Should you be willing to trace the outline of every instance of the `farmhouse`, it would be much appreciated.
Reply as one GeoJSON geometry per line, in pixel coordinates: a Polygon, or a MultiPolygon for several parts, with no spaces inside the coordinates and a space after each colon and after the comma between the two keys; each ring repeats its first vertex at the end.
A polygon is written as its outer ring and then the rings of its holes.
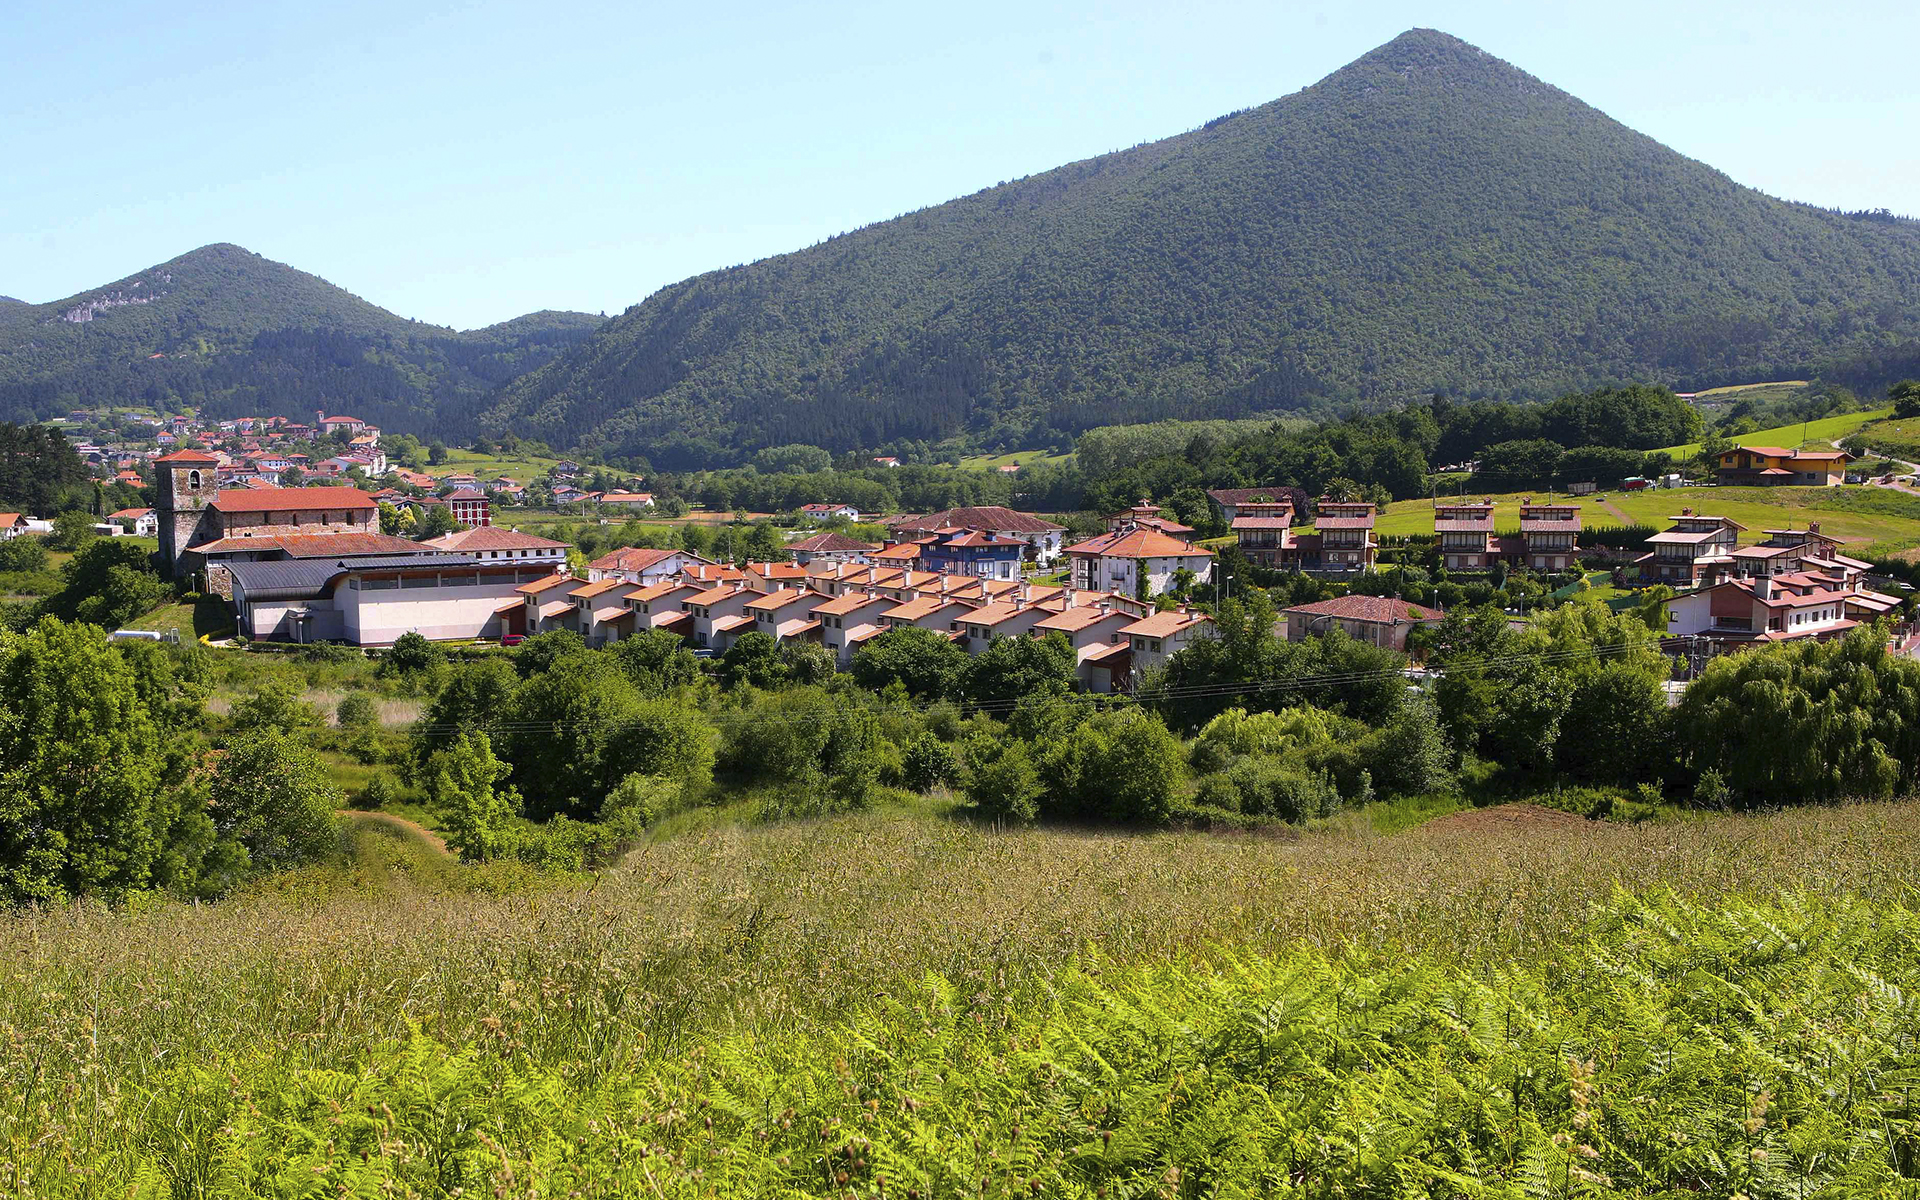
{"type": "Polygon", "coordinates": [[[1715,477],[1721,484],[1764,485],[1838,486],[1845,482],[1845,469],[1852,456],[1843,451],[1794,450],[1763,446],[1736,446],[1719,456],[1715,477]]]}
{"type": "Polygon", "coordinates": [[[1398,651],[1405,651],[1408,635],[1416,628],[1437,623],[1445,618],[1442,612],[1395,598],[1351,594],[1322,601],[1292,607],[1284,610],[1287,640],[1299,642],[1313,636],[1322,636],[1337,626],[1353,639],[1398,651]]]}

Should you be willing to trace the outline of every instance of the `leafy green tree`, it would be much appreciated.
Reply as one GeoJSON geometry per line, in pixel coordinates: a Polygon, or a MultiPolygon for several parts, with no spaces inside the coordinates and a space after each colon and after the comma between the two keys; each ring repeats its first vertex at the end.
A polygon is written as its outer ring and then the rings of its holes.
{"type": "Polygon", "coordinates": [[[1018,823],[1028,823],[1038,818],[1041,799],[1045,789],[1027,744],[1019,741],[1005,742],[983,735],[977,735],[966,743],[964,793],[971,806],[982,816],[1018,823]]]}
{"type": "Polygon", "coordinates": [[[1920,761],[1920,662],[1889,653],[1884,635],[1864,627],[1828,644],[1806,641],[1714,659],[1689,686],[1673,717],[1684,766],[1701,777],[1716,771],[1735,800],[1744,804],[1809,802],[1845,797],[1888,797],[1914,788],[1920,761]]]}
{"type": "Polygon", "coordinates": [[[1124,822],[1162,823],[1171,815],[1175,800],[1186,776],[1184,747],[1157,716],[1135,707],[1089,713],[1063,740],[1037,746],[1034,754],[1047,789],[1041,801],[1043,813],[1097,817],[1124,822]]]}
{"type": "Polygon", "coordinates": [[[447,673],[444,684],[423,713],[415,731],[416,757],[422,764],[433,751],[451,743],[460,733],[490,728],[507,717],[519,679],[512,665],[499,658],[487,658],[476,661],[454,664],[447,673]]]}
{"type": "Polygon", "coordinates": [[[1453,790],[1452,753],[1436,704],[1424,697],[1402,705],[1398,713],[1373,736],[1367,755],[1370,776],[1387,792],[1412,796],[1441,794],[1453,790]]]}
{"type": "Polygon", "coordinates": [[[877,692],[897,683],[915,700],[933,700],[954,697],[971,660],[965,650],[937,631],[899,624],[866,641],[854,654],[849,667],[853,680],[861,686],[877,692]]]}
{"type": "Polygon", "coordinates": [[[434,754],[428,765],[428,796],[446,825],[448,844],[466,861],[483,861],[497,856],[504,845],[510,820],[518,808],[518,796],[509,788],[496,787],[513,771],[511,765],[496,758],[487,734],[480,732],[462,733],[449,747],[434,754]]]}
{"type": "Polygon", "coordinates": [[[430,466],[442,465],[448,461],[449,453],[445,444],[435,439],[429,447],[427,461],[430,466]]]}
{"type": "Polygon", "coordinates": [[[46,542],[43,538],[32,536],[18,536],[0,543],[0,572],[37,573],[47,570],[49,558],[46,542]]]}
{"type": "Polygon", "coordinates": [[[122,896],[152,883],[156,867],[188,817],[175,794],[181,780],[169,777],[169,741],[127,666],[97,628],[48,619],[24,635],[0,634],[0,897],[10,902],[51,902],[78,895],[122,896]]]}
{"type": "Polygon", "coordinates": [[[363,729],[378,725],[379,709],[373,698],[361,691],[353,691],[343,697],[336,706],[336,722],[342,729],[363,729]]]}
{"type": "Polygon", "coordinates": [[[812,687],[797,687],[765,697],[736,717],[725,755],[726,768],[735,778],[774,789],[773,808],[794,815],[865,808],[880,771],[882,738],[878,721],[855,697],[812,687]]]}
{"type": "Polygon", "coordinates": [[[714,756],[712,728],[691,708],[671,699],[645,699],[609,655],[581,650],[556,660],[550,669],[527,679],[516,689],[509,710],[509,729],[503,738],[528,815],[539,820],[562,814],[578,819],[589,818],[620,780],[635,772],[674,779],[691,793],[705,787],[711,777],[714,756]]]}
{"type": "Polygon", "coordinates": [[[922,733],[914,737],[908,744],[903,755],[902,772],[906,785],[914,791],[926,793],[938,786],[952,784],[960,777],[960,759],[951,745],[930,734],[922,733]]]}
{"type": "Polygon", "coordinates": [[[967,698],[976,703],[1009,703],[1029,697],[1066,694],[1072,688],[1077,660],[1070,641],[1056,630],[1043,638],[995,637],[986,650],[969,661],[962,685],[967,698]]]}
{"type": "Polygon", "coordinates": [[[564,629],[555,629],[527,637],[513,652],[513,666],[523,679],[549,671],[556,661],[585,650],[585,640],[579,633],[564,629]]]}
{"type": "Polygon", "coordinates": [[[416,540],[425,541],[466,528],[453,517],[450,509],[443,505],[433,505],[425,507],[424,515],[416,517],[412,533],[416,540]]]}
{"type": "Polygon", "coordinates": [[[210,786],[210,807],[218,834],[245,849],[247,863],[256,871],[282,870],[322,858],[338,848],[338,826],[335,812],[345,798],[331,782],[325,764],[313,748],[270,728],[237,739],[220,759],[210,786]]]}
{"type": "Polygon", "coordinates": [[[66,620],[81,620],[112,630],[157,606],[165,592],[148,561],[148,551],[139,544],[126,539],[93,539],[61,568],[62,589],[41,603],[42,612],[66,620]]]}
{"type": "Polygon", "coordinates": [[[788,675],[782,658],[780,645],[774,637],[758,630],[751,630],[737,637],[719,659],[719,669],[723,680],[730,687],[750,686],[766,689],[777,688],[787,681],[788,675]]]}
{"type": "Polygon", "coordinates": [[[794,683],[804,685],[821,685],[829,681],[837,671],[834,654],[819,643],[794,640],[782,644],[780,652],[781,666],[786,678],[794,683]]]}
{"type": "Polygon", "coordinates": [[[700,677],[699,661],[678,635],[662,629],[646,629],[614,643],[609,652],[627,676],[645,695],[662,695],[693,685],[700,677]]]}
{"type": "Polygon", "coordinates": [[[1909,419],[1920,416],[1920,380],[1907,379],[1896,383],[1889,388],[1888,397],[1894,407],[1893,415],[1900,419],[1909,419]]]}
{"type": "Polygon", "coordinates": [[[444,664],[446,657],[443,649],[416,631],[408,631],[397,638],[392,646],[381,658],[379,673],[385,676],[403,676],[436,669],[444,664]]]}
{"type": "Polygon", "coordinates": [[[1556,750],[1557,764],[1568,774],[1581,779],[1628,784],[1642,782],[1660,774],[1670,754],[1668,712],[1661,684],[1665,672],[1632,662],[1609,659],[1570,673],[1572,690],[1556,750]]]}
{"type": "Polygon", "coordinates": [[[233,706],[229,714],[230,726],[239,733],[273,732],[290,737],[299,735],[320,725],[320,714],[301,698],[300,688],[288,682],[273,679],[261,685],[250,695],[233,706]]]}
{"type": "Polygon", "coordinates": [[[47,537],[48,544],[55,549],[67,551],[78,551],[98,537],[93,528],[94,517],[86,511],[71,510],[56,515],[52,520],[53,531],[47,537]]]}

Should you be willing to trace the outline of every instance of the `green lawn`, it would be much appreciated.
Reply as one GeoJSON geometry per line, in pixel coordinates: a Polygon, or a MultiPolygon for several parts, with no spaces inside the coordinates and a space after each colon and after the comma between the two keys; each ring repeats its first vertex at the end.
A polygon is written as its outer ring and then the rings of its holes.
{"type": "Polygon", "coordinates": [[[480,453],[465,449],[449,449],[446,463],[427,467],[426,473],[436,477],[459,473],[472,473],[482,479],[491,479],[505,476],[523,484],[529,483],[541,476],[559,459],[520,455],[506,456],[480,453]]]}
{"type": "Polygon", "coordinates": [[[1051,455],[1039,450],[1027,450],[998,455],[978,455],[963,457],[959,465],[964,469],[979,470],[992,470],[1004,465],[1017,465],[1024,466],[1036,462],[1056,465],[1066,461],[1069,455],[1051,455]]]}
{"type": "MultiPolygon", "coordinates": [[[[1920,498],[1881,489],[1724,487],[1603,493],[1577,499],[1585,528],[1609,528],[1624,524],[1605,505],[1623,512],[1632,524],[1666,528],[1682,507],[1729,517],[1747,527],[1742,543],[1761,541],[1764,528],[1820,522],[1823,531],[1846,540],[1855,554],[1874,544],[1910,545],[1920,542],[1920,498]]],[[[1432,534],[1432,501],[1417,499],[1391,503],[1382,514],[1375,531],[1382,535],[1432,534]]],[[[1518,528],[1521,492],[1488,495],[1495,503],[1496,528],[1510,531],[1518,528]]]]}
{"type": "Polygon", "coordinates": [[[169,603],[127,624],[125,629],[177,633],[183,642],[191,642],[202,636],[227,637],[236,632],[231,612],[226,602],[215,596],[204,596],[195,604],[169,603]]]}
{"type": "MultiPolygon", "coordinates": [[[[1776,427],[1736,436],[1730,440],[1740,445],[1765,445],[1795,448],[1805,443],[1833,443],[1845,438],[1869,423],[1891,416],[1891,407],[1882,408],[1830,417],[1806,423],[1776,427]]],[[[1701,443],[1662,448],[1677,461],[1692,457],[1701,450],[1701,443]]]]}
{"type": "Polygon", "coordinates": [[[1910,418],[1902,420],[1886,420],[1863,430],[1862,434],[1874,448],[1883,452],[1897,455],[1905,461],[1920,460],[1920,418],[1910,418]]]}

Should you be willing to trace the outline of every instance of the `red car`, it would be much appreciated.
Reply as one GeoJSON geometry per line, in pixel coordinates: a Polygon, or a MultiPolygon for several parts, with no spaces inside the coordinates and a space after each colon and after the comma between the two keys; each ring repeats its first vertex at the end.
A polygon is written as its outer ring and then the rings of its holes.
{"type": "Polygon", "coordinates": [[[503,634],[500,640],[500,644],[504,647],[512,647],[521,644],[525,639],[525,635],[517,633],[503,634]]]}

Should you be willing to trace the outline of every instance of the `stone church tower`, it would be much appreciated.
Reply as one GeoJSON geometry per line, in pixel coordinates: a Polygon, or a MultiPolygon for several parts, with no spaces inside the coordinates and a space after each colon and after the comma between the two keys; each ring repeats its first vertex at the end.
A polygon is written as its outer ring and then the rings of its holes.
{"type": "Polygon", "coordinates": [[[160,572],[170,580],[180,574],[178,564],[181,552],[197,541],[196,534],[208,507],[218,495],[216,476],[218,458],[198,450],[181,450],[155,459],[155,512],[158,527],[160,572]]]}

